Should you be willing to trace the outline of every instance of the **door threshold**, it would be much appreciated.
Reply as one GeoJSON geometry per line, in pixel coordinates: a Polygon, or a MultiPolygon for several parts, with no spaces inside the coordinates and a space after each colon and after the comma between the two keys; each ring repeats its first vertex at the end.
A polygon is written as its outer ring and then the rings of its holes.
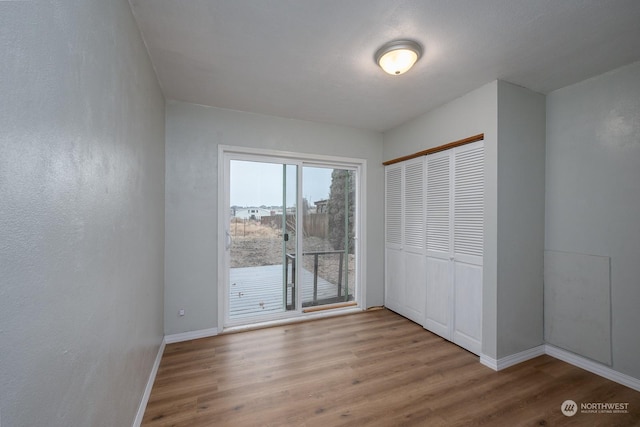
{"type": "Polygon", "coordinates": [[[302,309],[303,313],[309,313],[322,311],[335,309],[339,308],[352,307],[357,306],[357,302],[353,301],[338,303],[317,306],[313,306],[302,309]]]}
{"type": "Polygon", "coordinates": [[[357,306],[356,302],[352,303],[343,303],[349,305],[336,304],[325,307],[316,307],[321,310],[314,310],[310,312],[305,311],[299,316],[280,319],[244,325],[226,327],[219,334],[226,334],[242,332],[253,330],[304,322],[324,318],[334,317],[363,312],[366,311],[357,306]]]}

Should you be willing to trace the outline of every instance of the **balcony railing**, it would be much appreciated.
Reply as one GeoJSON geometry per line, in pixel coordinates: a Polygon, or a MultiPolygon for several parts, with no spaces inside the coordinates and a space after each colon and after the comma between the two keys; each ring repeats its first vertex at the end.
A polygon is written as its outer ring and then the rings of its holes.
{"type": "MultiPolygon", "coordinates": [[[[344,261],[344,250],[336,250],[332,251],[319,251],[303,252],[301,256],[313,256],[313,301],[303,301],[303,307],[313,306],[332,303],[342,301],[346,301],[349,297],[349,295],[342,296],[342,288],[344,261]],[[318,301],[318,281],[319,257],[324,256],[335,255],[339,254],[339,261],[337,285],[337,292],[335,298],[325,298],[318,301]]],[[[287,298],[287,309],[291,310],[295,308],[296,294],[296,255],[293,253],[287,253],[286,258],[285,279],[287,287],[291,289],[291,304],[287,298]],[[289,277],[289,265],[291,262],[291,277],[289,277]]]]}

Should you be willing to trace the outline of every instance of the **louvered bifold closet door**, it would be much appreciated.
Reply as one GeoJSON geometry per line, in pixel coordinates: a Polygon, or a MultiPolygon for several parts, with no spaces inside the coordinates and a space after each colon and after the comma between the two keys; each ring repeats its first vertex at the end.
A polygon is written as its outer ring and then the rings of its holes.
{"type": "Polygon", "coordinates": [[[483,142],[476,143],[456,148],[455,153],[454,192],[454,255],[457,260],[462,260],[481,265],[483,253],[483,228],[484,214],[483,210],[484,198],[484,153],[483,142]]]}
{"type": "Polygon", "coordinates": [[[452,250],[451,174],[452,170],[452,158],[450,150],[426,156],[427,181],[426,186],[426,247],[427,251],[426,264],[426,291],[425,328],[446,338],[451,340],[452,328],[452,282],[451,260],[452,250]]]}
{"type": "Polygon", "coordinates": [[[424,254],[425,246],[425,218],[424,195],[424,186],[425,176],[424,157],[419,158],[408,162],[404,165],[405,170],[404,179],[404,245],[406,249],[416,253],[424,254]]]}
{"type": "Polygon", "coordinates": [[[405,295],[404,285],[405,269],[402,247],[403,233],[403,172],[401,163],[385,167],[385,306],[397,312],[401,310],[405,295]]]}
{"type": "Polygon", "coordinates": [[[451,243],[451,215],[450,211],[451,197],[450,185],[451,169],[451,158],[448,152],[443,152],[427,156],[427,185],[426,189],[427,209],[427,252],[432,256],[449,258],[451,243]]]}
{"type": "Polygon", "coordinates": [[[425,255],[425,205],[424,196],[425,190],[424,186],[425,178],[425,157],[421,157],[403,162],[404,174],[403,185],[404,209],[403,222],[404,226],[403,241],[405,272],[403,311],[401,314],[422,325],[424,320],[426,282],[425,275],[426,262],[425,255]]]}
{"type": "Polygon", "coordinates": [[[453,200],[453,217],[454,319],[453,342],[477,354],[481,351],[482,299],[482,274],[484,222],[484,141],[454,148],[453,200]]]}
{"type": "Polygon", "coordinates": [[[402,169],[401,165],[394,165],[385,167],[385,228],[386,244],[400,248],[402,244],[402,169]]]}

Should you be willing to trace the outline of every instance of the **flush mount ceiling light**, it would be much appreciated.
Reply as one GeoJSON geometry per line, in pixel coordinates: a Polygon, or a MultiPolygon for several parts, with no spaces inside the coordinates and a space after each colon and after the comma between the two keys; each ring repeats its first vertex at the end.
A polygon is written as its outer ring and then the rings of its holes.
{"type": "Polygon", "coordinates": [[[404,73],[409,70],[422,55],[422,47],[417,42],[410,40],[397,40],[387,43],[377,50],[375,57],[376,62],[386,73],[393,75],[399,75],[404,73]]]}

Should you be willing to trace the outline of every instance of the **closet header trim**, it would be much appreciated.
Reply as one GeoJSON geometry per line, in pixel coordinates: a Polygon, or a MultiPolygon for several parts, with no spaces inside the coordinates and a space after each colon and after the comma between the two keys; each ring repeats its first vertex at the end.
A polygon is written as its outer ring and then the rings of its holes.
{"type": "Polygon", "coordinates": [[[472,143],[478,141],[484,140],[484,133],[476,135],[456,141],[452,142],[439,146],[431,148],[412,154],[383,162],[384,167],[385,166],[427,155],[450,149],[456,147],[472,143]]]}

